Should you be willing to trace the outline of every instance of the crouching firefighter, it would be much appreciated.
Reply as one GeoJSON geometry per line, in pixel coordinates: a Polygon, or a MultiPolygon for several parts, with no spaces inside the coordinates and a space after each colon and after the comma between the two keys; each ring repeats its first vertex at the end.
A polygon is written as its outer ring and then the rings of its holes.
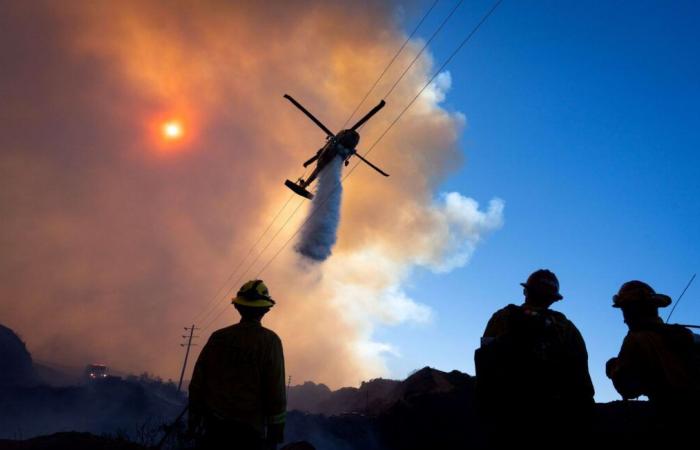
{"type": "Polygon", "coordinates": [[[232,302],[241,317],[240,323],[213,332],[196,362],[189,390],[190,407],[189,420],[190,431],[195,437],[198,449],[235,449],[248,450],[275,449],[283,440],[286,406],[285,377],[283,350],[281,341],[275,333],[261,325],[261,320],[275,303],[270,296],[267,288],[262,280],[252,280],[243,285],[232,302]]]}
{"type": "Polygon", "coordinates": [[[623,284],[613,299],[613,307],[621,309],[624,321],[628,328],[618,356],[609,360],[606,365],[606,373],[624,400],[633,399],[643,395],[647,396],[653,409],[655,426],[661,432],[666,448],[674,448],[673,444],[688,445],[684,438],[695,438],[700,417],[698,406],[700,402],[700,353],[696,342],[697,336],[682,325],[666,324],[659,316],[658,309],[671,305],[672,301],[669,296],[658,293],[648,284],[636,279],[623,284]]]}

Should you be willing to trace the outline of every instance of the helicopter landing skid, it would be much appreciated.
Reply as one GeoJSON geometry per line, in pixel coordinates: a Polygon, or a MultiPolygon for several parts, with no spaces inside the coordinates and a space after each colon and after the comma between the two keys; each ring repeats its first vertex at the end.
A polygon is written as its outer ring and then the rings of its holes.
{"type": "Polygon", "coordinates": [[[312,200],[314,196],[314,195],[302,187],[295,183],[289,180],[285,180],[285,185],[295,193],[310,200],[312,200]]]}

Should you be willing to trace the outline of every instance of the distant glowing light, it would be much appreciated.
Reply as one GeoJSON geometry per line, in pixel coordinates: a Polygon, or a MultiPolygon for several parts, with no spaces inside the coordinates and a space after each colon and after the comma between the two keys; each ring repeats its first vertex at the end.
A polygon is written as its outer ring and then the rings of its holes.
{"type": "Polygon", "coordinates": [[[183,128],[181,123],[177,121],[169,121],[162,125],[162,133],[165,139],[170,140],[176,140],[182,137],[183,133],[183,128]]]}

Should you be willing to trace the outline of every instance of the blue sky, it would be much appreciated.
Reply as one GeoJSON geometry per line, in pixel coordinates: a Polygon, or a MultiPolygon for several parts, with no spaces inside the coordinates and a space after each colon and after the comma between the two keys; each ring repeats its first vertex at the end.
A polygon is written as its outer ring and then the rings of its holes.
{"type": "MultiPolygon", "coordinates": [[[[558,274],[565,299],[554,306],[575,322],[586,339],[597,400],[606,401],[619,398],[604,374],[604,361],[616,354],[626,331],[620,312],[611,308],[611,297],[625,280],[640,279],[676,299],[692,274],[700,269],[700,254],[696,240],[700,218],[698,170],[700,163],[698,130],[700,123],[700,35],[696,22],[700,9],[696,2],[624,1],[603,2],[543,1],[506,1],[448,67],[453,81],[444,106],[466,113],[468,125],[460,140],[467,162],[442,185],[441,191],[458,191],[485,204],[495,196],[506,200],[505,225],[479,246],[470,264],[447,275],[417,271],[407,292],[436,312],[432,324],[379,329],[376,338],[397,344],[402,357],[389,357],[392,375],[399,377],[427,364],[444,370],[458,369],[473,373],[473,353],[488,318],[498,307],[522,301],[521,281],[537,268],[549,268],[558,274]]],[[[480,0],[465,3],[430,48],[439,65],[492,3],[480,0]]],[[[693,285],[676,311],[672,321],[700,324],[700,285],[693,285]]],[[[442,1],[418,33],[426,39],[455,2],[442,1]]],[[[432,1],[406,7],[404,26],[409,32],[432,1]]]]}

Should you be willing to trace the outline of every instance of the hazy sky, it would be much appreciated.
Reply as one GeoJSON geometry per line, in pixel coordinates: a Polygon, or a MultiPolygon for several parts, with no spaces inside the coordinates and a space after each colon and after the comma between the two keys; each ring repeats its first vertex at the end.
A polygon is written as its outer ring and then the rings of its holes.
{"type": "MultiPolygon", "coordinates": [[[[433,1],[394,4],[380,1],[354,2],[220,2],[5,2],[0,17],[0,153],[2,236],[0,322],[17,330],[38,359],[75,365],[101,361],[128,371],[153,371],[166,378],[179,376],[181,328],[195,321],[202,326],[200,345],[212,330],[236,319],[228,304],[236,284],[261,272],[279,302],[265,322],[284,339],[289,372],[297,383],[311,378],[338,387],[376,376],[402,377],[423,365],[473,372],[473,352],[489,316],[503,305],[522,301],[521,282],[536,268],[549,268],[559,275],[565,300],[555,305],[578,325],[588,345],[591,370],[599,401],[618,397],[603,372],[605,360],[616,354],[626,329],[610,300],[622,282],[638,277],[675,298],[700,265],[694,231],[698,229],[699,62],[698,9],[694,2],[524,2],[507,0],[369,156],[392,175],[388,180],[361,166],[344,184],[338,245],[324,265],[304,264],[288,246],[272,259],[302,221],[309,205],[294,197],[248,260],[248,249],[290,196],[281,181],[301,175],[301,165],[322,143],[323,135],[280,96],[292,93],[334,129],[338,129],[433,1]],[[297,213],[249,271],[227,278],[243,259],[244,269],[299,204],[297,213]],[[182,138],[167,141],[161,127],[169,120],[181,121],[182,138]],[[223,283],[225,288],[208,314],[207,305],[223,283]]],[[[465,2],[389,98],[387,107],[362,129],[361,149],[368,149],[492,4],[480,0],[465,2]]],[[[441,1],[361,110],[367,110],[379,100],[456,2],[441,1]]],[[[674,314],[674,322],[700,323],[700,286],[694,285],[674,314]]]]}
{"type": "MultiPolygon", "coordinates": [[[[166,2],[10,2],[0,19],[0,82],[3,98],[0,136],[3,222],[0,318],[20,333],[37,360],[79,367],[93,361],[124,371],[150,371],[165,377],[177,377],[183,354],[179,345],[184,326],[195,323],[201,328],[193,358],[210,332],[237,319],[229,299],[246,279],[263,275],[278,303],[265,322],[283,338],[288,371],[295,381],[316,380],[338,387],[389,373],[385,355],[397,354],[396,343],[375,340],[377,326],[431,322],[432,309],[405,294],[412,270],[421,267],[444,272],[464,266],[479,243],[502,225],[503,201],[494,197],[481,204],[458,192],[437,193],[436,187],[460,167],[463,157],[457,141],[465,122],[464,114],[440,106],[450,85],[449,75],[442,73],[376,148],[372,146],[419,89],[426,86],[434,67],[428,50],[390,95],[374,93],[362,107],[364,112],[386,95],[388,106],[362,129],[361,149],[375,149],[371,157],[392,174],[391,181],[361,168],[353,174],[354,188],[344,190],[338,240],[331,259],[314,265],[292,252],[296,232],[311,204],[284,188],[283,179],[300,176],[303,163],[324,143],[324,135],[281,96],[290,92],[334,129],[340,128],[360,98],[358,86],[369,87],[405,38],[393,4],[373,0],[349,10],[344,2],[230,2],[213,0],[166,2]],[[254,251],[248,251],[273,217],[279,217],[254,251]],[[337,17],[354,24],[351,35],[337,25],[337,17]]],[[[411,42],[377,88],[384,93],[419,51],[420,42],[411,42]]]]}

